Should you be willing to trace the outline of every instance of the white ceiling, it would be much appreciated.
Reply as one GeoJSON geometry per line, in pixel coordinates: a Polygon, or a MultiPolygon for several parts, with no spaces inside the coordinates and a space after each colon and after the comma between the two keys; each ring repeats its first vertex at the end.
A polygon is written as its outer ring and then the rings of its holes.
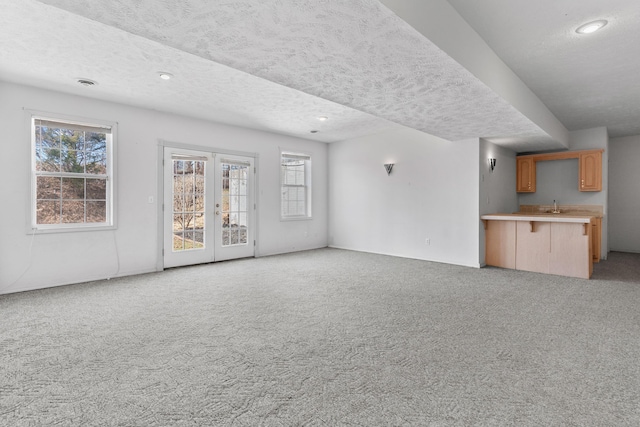
{"type": "Polygon", "coordinates": [[[611,138],[640,134],[640,79],[637,74],[640,67],[640,46],[638,34],[640,19],[640,1],[634,0],[553,0],[516,1],[494,0],[449,0],[449,2],[565,126],[570,131],[606,125],[611,138]],[[605,18],[609,23],[601,31],[588,35],[579,35],[575,31],[581,24],[605,18]]]}
{"type": "MultiPolygon", "coordinates": [[[[263,130],[329,142],[375,133],[405,125],[450,140],[485,137],[520,151],[559,147],[549,143],[549,136],[532,121],[377,0],[276,0],[248,1],[166,0],[42,0],[0,0],[0,79],[263,130]],[[100,84],[89,88],[76,84],[78,76],[95,80],[100,84]],[[169,82],[158,79],[157,72],[163,70],[175,75],[169,82]],[[317,116],[329,116],[326,122],[317,121],[317,116]]],[[[559,63],[516,53],[512,45],[532,43],[533,36],[522,36],[523,28],[541,26],[538,21],[521,19],[515,24],[504,25],[515,2],[521,6],[511,12],[518,15],[527,2],[540,5],[527,16],[545,16],[542,4],[571,3],[551,0],[528,2],[453,0],[449,1],[569,129],[610,126],[610,131],[640,133],[639,125],[628,118],[639,110],[625,94],[639,89],[635,81],[630,88],[613,92],[596,91],[608,71],[633,74],[611,59],[604,66],[596,59],[598,72],[583,73],[565,85],[556,83],[571,76],[558,72],[559,63]],[[587,104],[574,100],[587,90],[598,96],[587,104]],[[509,33],[493,31],[495,27],[508,29],[509,33]],[[527,72],[534,65],[539,70],[527,72]]],[[[571,33],[568,41],[549,43],[545,48],[555,59],[569,57],[576,64],[591,53],[571,33]]],[[[606,30],[616,30],[616,22],[612,19],[606,30]]],[[[553,28],[562,26],[559,18],[553,28]]]]}

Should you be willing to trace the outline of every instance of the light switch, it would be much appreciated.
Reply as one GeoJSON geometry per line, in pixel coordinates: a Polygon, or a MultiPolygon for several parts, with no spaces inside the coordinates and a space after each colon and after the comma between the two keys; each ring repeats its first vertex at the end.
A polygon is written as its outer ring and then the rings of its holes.
{"type": "Polygon", "coordinates": [[[154,198],[153,196],[149,196],[148,198],[148,202],[149,204],[153,204],[154,202],[154,198]]]}

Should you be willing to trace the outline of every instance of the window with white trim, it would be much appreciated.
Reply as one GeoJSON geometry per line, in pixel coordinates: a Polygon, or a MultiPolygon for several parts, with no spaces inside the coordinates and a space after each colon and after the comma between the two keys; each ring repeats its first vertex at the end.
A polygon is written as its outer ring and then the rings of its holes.
{"type": "Polygon", "coordinates": [[[113,226],[113,125],[107,125],[75,122],[46,117],[32,117],[31,123],[32,141],[32,228],[40,230],[56,230],[113,226]]]}
{"type": "Polygon", "coordinates": [[[282,151],[281,154],[281,215],[282,219],[303,219],[311,217],[311,156],[306,154],[287,152],[282,151]]]}

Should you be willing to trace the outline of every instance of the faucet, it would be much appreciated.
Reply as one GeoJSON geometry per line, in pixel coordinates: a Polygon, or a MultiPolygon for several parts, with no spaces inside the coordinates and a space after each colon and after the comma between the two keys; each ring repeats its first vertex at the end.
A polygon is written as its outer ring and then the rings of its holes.
{"type": "Polygon", "coordinates": [[[560,211],[557,206],[557,205],[555,198],[553,202],[554,204],[554,205],[552,213],[560,213],[560,211]]]}

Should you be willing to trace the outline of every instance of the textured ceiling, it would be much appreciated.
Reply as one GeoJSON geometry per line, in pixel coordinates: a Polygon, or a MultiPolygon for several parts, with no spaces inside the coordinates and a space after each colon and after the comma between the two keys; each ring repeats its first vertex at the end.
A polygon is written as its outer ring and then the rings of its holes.
{"type": "Polygon", "coordinates": [[[476,0],[448,0],[460,14],[570,131],[605,125],[611,137],[640,135],[640,80],[637,76],[640,65],[640,46],[638,42],[637,25],[640,20],[640,2],[636,0],[546,0],[532,1],[476,0]],[[574,31],[579,25],[598,19],[606,19],[610,23],[600,31],[589,35],[579,35],[574,31]]]}
{"type": "MultiPolygon", "coordinates": [[[[259,2],[186,0],[181,2],[161,0],[116,1],[86,0],[46,0],[42,2],[105,25],[94,24],[88,31],[99,49],[109,27],[123,29],[128,40],[140,44],[154,41],[158,48],[170,47],[183,58],[183,53],[208,61],[210,67],[216,68],[221,64],[298,92],[298,97],[307,94],[354,110],[383,119],[378,128],[398,123],[450,140],[478,137],[501,137],[506,141],[518,141],[518,136],[546,142],[548,136],[537,126],[415,30],[375,0],[304,0],[293,2],[269,0],[259,2]],[[130,39],[131,34],[145,40],[130,39]]],[[[175,81],[187,78],[198,83],[189,92],[194,103],[206,106],[213,101],[197,94],[206,86],[217,87],[217,81],[198,68],[182,71],[177,59],[173,59],[178,70],[169,63],[170,56],[163,56],[168,71],[176,75],[175,81]]],[[[264,85],[258,83],[255,89],[250,84],[245,88],[257,100],[279,102],[280,98],[262,90],[264,85]]],[[[130,54],[118,50],[109,53],[117,57],[137,58],[144,46],[130,54]]],[[[279,115],[285,123],[296,113],[279,115]]],[[[214,102],[213,107],[227,108],[224,104],[214,102]]],[[[331,113],[331,120],[323,124],[329,128],[334,117],[331,113]]],[[[66,19],[74,22],[78,19],[71,15],[66,19]]]]}
{"type": "Polygon", "coordinates": [[[382,131],[398,126],[379,118],[251,75],[126,32],[69,13],[37,2],[25,0],[3,2],[0,17],[0,78],[80,95],[124,103],[247,127],[330,142],[382,131]],[[88,88],[75,83],[79,76],[99,81],[97,86],[88,88]],[[177,77],[169,81],[158,79],[158,70],[169,70],[177,77]],[[330,116],[330,121],[320,123],[317,119],[319,115],[330,116]],[[320,131],[315,134],[309,133],[313,128],[320,131]]]}

